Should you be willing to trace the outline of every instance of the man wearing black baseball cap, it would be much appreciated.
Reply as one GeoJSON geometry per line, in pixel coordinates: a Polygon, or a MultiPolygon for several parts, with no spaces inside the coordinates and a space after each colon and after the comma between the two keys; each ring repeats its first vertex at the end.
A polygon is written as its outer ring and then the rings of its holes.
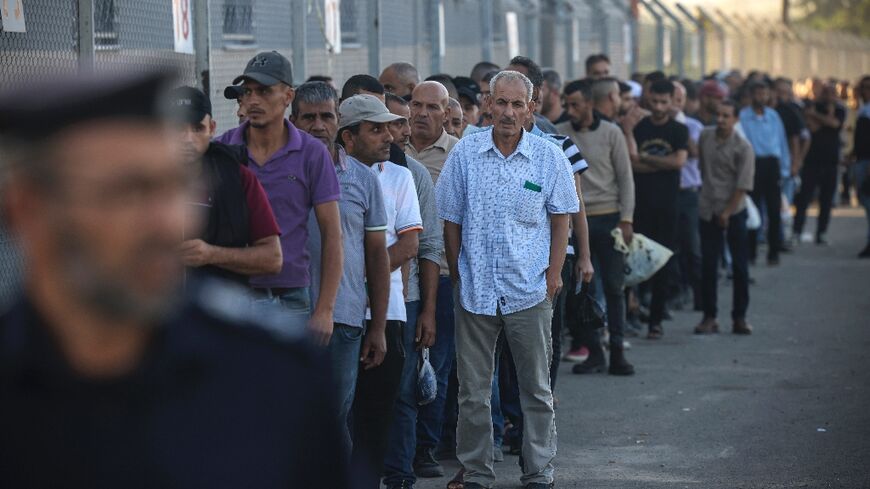
{"type": "Polygon", "coordinates": [[[280,238],[284,264],[279,273],[253,277],[251,283],[264,302],[277,302],[282,306],[290,322],[305,318],[317,343],[327,346],[333,331],[335,302],[343,269],[343,257],[339,210],[340,188],[332,157],[321,141],[295,127],[284,115],[296,95],[292,86],[292,71],[290,61],[276,51],[258,53],[248,63],[243,73],[233,80],[242,89],[232,88],[226,95],[237,95],[241,111],[248,118],[241,125],[224,133],[217,141],[228,144],[243,145],[247,151],[248,166],[265,189],[282,233],[280,238]],[[309,288],[311,284],[309,269],[310,258],[306,250],[308,238],[308,219],[313,210],[321,235],[321,278],[316,303],[312,304],[309,288]]]}
{"type": "Polygon", "coordinates": [[[453,80],[457,88],[458,100],[462,108],[464,121],[461,134],[464,135],[469,126],[474,129],[479,122],[480,117],[481,91],[478,83],[468,77],[456,76],[453,80]]]}
{"type": "Polygon", "coordinates": [[[192,87],[180,87],[170,93],[170,112],[180,153],[187,165],[202,165],[198,172],[205,191],[194,205],[204,210],[207,223],[198,238],[185,240],[181,248],[184,264],[205,273],[247,285],[250,276],[278,273],[282,266],[282,256],[279,238],[280,232],[270,204],[263,188],[248,167],[244,148],[210,141],[215,132],[216,124],[213,118],[210,100],[202,91],[192,87]]]}

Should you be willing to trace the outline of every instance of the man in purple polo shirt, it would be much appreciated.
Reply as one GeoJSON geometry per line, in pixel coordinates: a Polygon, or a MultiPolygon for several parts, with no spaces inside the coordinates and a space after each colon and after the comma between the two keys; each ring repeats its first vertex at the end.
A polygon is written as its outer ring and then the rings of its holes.
{"type": "Polygon", "coordinates": [[[228,87],[224,96],[238,99],[247,120],[238,127],[228,131],[218,138],[219,143],[246,145],[249,159],[248,166],[264,187],[282,232],[281,241],[284,262],[280,274],[252,277],[251,286],[269,300],[277,301],[295,317],[311,314],[308,323],[316,341],[324,345],[328,344],[333,328],[333,312],[342,270],[342,253],[339,208],[340,188],[330,155],[323,143],[298,129],[284,116],[294,97],[291,62],[279,53],[272,51],[258,54],[248,62],[243,74],[233,81],[234,85],[241,83],[240,88],[228,87]],[[309,296],[309,256],[306,250],[308,216],[313,208],[321,234],[321,280],[318,297],[312,311],[309,296]]]}

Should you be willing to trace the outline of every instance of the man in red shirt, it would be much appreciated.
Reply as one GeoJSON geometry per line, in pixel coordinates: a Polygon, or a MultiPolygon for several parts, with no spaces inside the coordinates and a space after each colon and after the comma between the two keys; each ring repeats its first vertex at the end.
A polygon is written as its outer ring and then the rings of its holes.
{"type": "Polygon", "coordinates": [[[211,103],[204,93],[194,87],[180,87],[171,93],[171,112],[176,123],[178,149],[188,165],[202,165],[198,171],[203,189],[198,200],[191,203],[204,213],[205,228],[189,230],[191,236],[182,243],[181,251],[184,264],[207,274],[248,285],[248,276],[279,273],[282,266],[282,253],[279,240],[280,231],[265,192],[258,180],[246,166],[246,153],[243,147],[210,142],[215,133],[216,123],[212,117],[211,103]]]}

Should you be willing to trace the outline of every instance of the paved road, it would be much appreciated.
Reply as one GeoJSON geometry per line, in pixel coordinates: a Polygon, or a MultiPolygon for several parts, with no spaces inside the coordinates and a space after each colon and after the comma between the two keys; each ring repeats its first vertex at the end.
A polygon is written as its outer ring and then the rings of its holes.
{"type": "MultiPolygon", "coordinates": [[[[558,488],[870,488],[870,361],[870,261],[854,258],[862,245],[867,226],[859,211],[849,210],[834,219],[830,236],[832,247],[804,245],[791,255],[784,256],[780,268],[756,267],[751,272],[757,283],[751,289],[750,321],[756,328],[751,337],[735,337],[729,333],[700,337],[690,334],[699,317],[697,313],[677,313],[674,321],[665,324],[666,337],[656,344],[637,338],[628,354],[639,372],[633,378],[571,375],[569,365],[563,365],[557,386],[559,447],[556,463],[558,488]]],[[[496,465],[498,488],[520,488],[516,457],[496,465]]],[[[720,324],[730,332],[730,286],[720,288],[720,324]]],[[[417,488],[444,488],[448,478],[420,481],[417,488]]],[[[451,473],[458,466],[454,463],[446,465],[451,473]]]]}

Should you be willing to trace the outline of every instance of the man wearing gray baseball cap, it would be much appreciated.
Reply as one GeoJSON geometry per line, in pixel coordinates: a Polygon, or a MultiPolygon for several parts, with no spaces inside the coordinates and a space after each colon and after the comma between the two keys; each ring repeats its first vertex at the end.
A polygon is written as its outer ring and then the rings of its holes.
{"type": "MultiPolygon", "coordinates": [[[[339,107],[339,126],[337,141],[345,148],[349,160],[355,160],[371,168],[377,176],[382,188],[387,219],[386,240],[390,262],[390,288],[385,327],[386,353],[382,365],[359,372],[353,410],[353,466],[357,474],[360,488],[379,488],[393,410],[401,384],[405,355],[403,332],[407,319],[404,298],[405,276],[410,260],[418,254],[418,233],[423,229],[418,199],[411,172],[407,169],[389,161],[390,147],[393,140],[387,124],[402,117],[391,113],[379,99],[370,95],[356,95],[345,100],[339,107]]],[[[370,320],[368,328],[379,326],[370,320]]]]}

